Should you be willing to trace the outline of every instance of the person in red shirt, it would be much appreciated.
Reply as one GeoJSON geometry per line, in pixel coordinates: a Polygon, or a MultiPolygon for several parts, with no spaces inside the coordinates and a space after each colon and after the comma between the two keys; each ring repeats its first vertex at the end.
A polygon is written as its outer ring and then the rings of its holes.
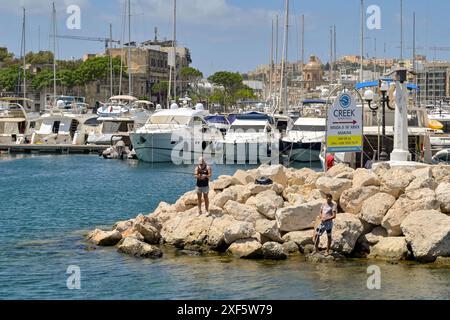
{"type": "Polygon", "coordinates": [[[334,154],[328,154],[326,157],[326,169],[327,171],[333,167],[334,166],[334,162],[335,158],[334,159],[334,154]]]}

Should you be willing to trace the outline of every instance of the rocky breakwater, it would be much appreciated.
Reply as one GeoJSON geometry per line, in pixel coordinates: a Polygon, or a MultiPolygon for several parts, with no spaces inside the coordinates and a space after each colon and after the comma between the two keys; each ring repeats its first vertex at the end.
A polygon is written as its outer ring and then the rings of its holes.
{"type": "MultiPolygon", "coordinates": [[[[209,196],[210,200],[209,214],[198,215],[196,194],[192,191],[186,193],[173,204],[161,202],[154,212],[125,221],[120,221],[109,231],[95,230],[89,234],[88,239],[101,246],[116,246],[119,252],[141,257],[161,258],[163,246],[171,246],[186,254],[196,255],[209,252],[226,253],[238,258],[260,259],[287,259],[291,254],[301,253],[307,255],[307,260],[316,262],[341,260],[347,257],[362,257],[392,260],[414,259],[427,262],[450,256],[450,167],[437,166],[420,169],[402,168],[391,168],[386,163],[373,170],[360,169],[354,170],[344,165],[336,165],[326,173],[305,169],[288,169],[280,165],[264,166],[248,171],[239,170],[232,176],[221,176],[211,183],[209,196]],[[311,254],[313,231],[325,194],[331,194],[338,204],[339,212],[334,223],[332,238],[332,254],[327,258],[311,254]],[[255,179],[263,176],[272,179],[273,185],[255,185],[255,179]]],[[[322,236],[319,247],[326,248],[326,236],[322,236]]]]}

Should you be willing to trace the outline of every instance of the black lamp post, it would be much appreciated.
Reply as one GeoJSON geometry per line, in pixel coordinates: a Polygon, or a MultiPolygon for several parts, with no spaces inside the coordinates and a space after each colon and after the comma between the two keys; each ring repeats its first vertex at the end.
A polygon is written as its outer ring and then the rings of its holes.
{"type": "MultiPolygon", "coordinates": [[[[386,146],[385,142],[386,130],[386,107],[390,109],[391,110],[395,110],[395,108],[391,108],[390,104],[390,100],[388,95],[387,93],[389,88],[387,83],[384,81],[381,82],[380,91],[382,96],[380,100],[382,107],[382,130],[381,147],[381,151],[379,155],[379,160],[382,161],[387,161],[388,159],[388,154],[387,154],[385,146],[386,146]]],[[[369,102],[369,107],[373,112],[377,111],[379,107],[372,107],[370,103],[369,102]]]]}

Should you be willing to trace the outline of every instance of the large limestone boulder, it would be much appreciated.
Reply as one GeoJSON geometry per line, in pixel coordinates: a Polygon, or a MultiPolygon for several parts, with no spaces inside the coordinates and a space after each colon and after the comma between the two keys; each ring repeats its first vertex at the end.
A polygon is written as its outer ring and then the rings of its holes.
{"type": "Polygon", "coordinates": [[[211,183],[211,189],[214,190],[221,190],[225,189],[230,186],[238,184],[240,184],[240,181],[234,177],[232,176],[227,176],[223,175],[225,176],[220,176],[218,179],[211,183]]]}
{"type": "Polygon", "coordinates": [[[151,244],[158,244],[161,238],[160,231],[157,226],[151,223],[147,222],[140,222],[142,223],[138,223],[134,224],[133,229],[135,230],[143,236],[145,242],[151,244]]]}
{"type": "Polygon", "coordinates": [[[160,258],[163,254],[161,250],[156,246],[148,244],[131,237],[126,237],[118,246],[118,251],[127,254],[132,255],[137,257],[150,258],[160,258]]]}
{"type": "Polygon", "coordinates": [[[246,186],[249,192],[253,195],[255,195],[268,190],[272,190],[276,192],[277,194],[281,195],[284,189],[285,188],[281,185],[277,183],[274,183],[270,185],[261,185],[253,183],[251,183],[246,186]]]}
{"type": "Polygon", "coordinates": [[[242,239],[249,238],[255,233],[255,229],[252,223],[248,222],[237,222],[233,224],[228,226],[224,229],[224,239],[226,244],[230,244],[234,242],[239,239],[242,239]]]}
{"type": "Polygon", "coordinates": [[[323,201],[321,200],[316,200],[309,202],[294,206],[287,207],[277,210],[276,214],[276,218],[280,231],[290,232],[291,231],[297,231],[312,228],[316,218],[319,214],[323,201]]]}
{"type": "Polygon", "coordinates": [[[344,191],[340,198],[340,205],[343,210],[348,213],[358,214],[360,212],[363,205],[364,201],[379,192],[379,188],[375,186],[370,186],[366,187],[353,187],[344,191]]]}
{"type": "Polygon", "coordinates": [[[132,220],[132,226],[122,232],[122,238],[133,236],[139,240],[144,241],[150,244],[155,244],[159,243],[161,237],[160,235],[160,231],[162,227],[162,224],[160,220],[152,214],[146,216],[140,213],[136,218],[132,220]]]}
{"type": "Polygon", "coordinates": [[[376,244],[382,239],[388,236],[386,229],[380,226],[374,228],[371,232],[364,235],[365,239],[370,245],[374,245],[376,244]]]}
{"type": "Polygon", "coordinates": [[[238,222],[238,221],[228,214],[215,218],[214,218],[207,232],[207,236],[205,242],[207,246],[214,250],[220,251],[224,251],[227,246],[225,242],[224,236],[224,232],[226,228],[238,222]]]}
{"type": "Polygon", "coordinates": [[[415,177],[405,190],[405,192],[408,192],[420,189],[427,188],[432,190],[436,189],[437,185],[437,184],[433,177],[431,167],[424,167],[426,168],[417,169],[411,172],[411,174],[415,177]]]}
{"type": "Polygon", "coordinates": [[[307,261],[311,263],[333,263],[340,262],[345,260],[345,256],[344,256],[338,252],[332,252],[328,255],[327,255],[322,252],[309,252],[309,250],[305,253],[306,261],[307,261]]]}
{"type": "Polygon", "coordinates": [[[352,187],[352,181],[348,179],[344,179],[334,178],[326,176],[324,176],[317,179],[316,184],[317,189],[326,194],[330,194],[333,196],[333,200],[338,201],[343,192],[348,189],[352,187]]]}
{"type": "Polygon", "coordinates": [[[113,246],[117,244],[122,238],[122,236],[120,232],[116,230],[109,231],[105,231],[98,229],[93,230],[88,236],[88,240],[89,240],[100,246],[113,246]]]}
{"type": "Polygon", "coordinates": [[[285,242],[291,242],[291,241],[296,243],[298,247],[303,247],[309,244],[313,244],[313,230],[311,229],[312,230],[296,231],[290,232],[283,235],[282,240],[285,242]]]}
{"type": "Polygon", "coordinates": [[[277,222],[263,219],[259,220],[257,220],[255,225],[255,229],[261,236],[262,243],[263,242],[272,241],[276,242],[280,242],[284,241],[282,239],[279,231],[277,222]]]}
{"type": "Polygon", "coordinates": [[[255,181],[254,177],[249,173],[243,170],[237,170],[233,176],[241,185],[246,185],[255,181]]]}
{"type": "Polygon", "coordinates": [[[258,212],[255,207],[248,205],[239,203],[235,201],[230,200],[225,204],[224,209],[226,213],[234,217],[236,220],[250,222],[254,224],[259,219],[266,219],[258,212]]]}
{"type": "Polygon", "coordinates": [[[406,191],[405,190],[411,182],[415,177],[411,172],[403,168],[398,168],[396,167],[385,172],[381,178],[381,182],[380,191],[390,194],[397,198],[406,191]]]}
{"type": "Polygon", "coordinates": [[[118,232],[122,233],[131,228],[132,228],[134,221],[133,219],[128,219],[130,220],[120,221],[116,222],[114,226],[113,225],[113,229],[118,231],[118,232]]]}
{"type": "Polygon", "coordinates": [[[262,245],[256,240],[252,238],[246,239],[241,239],[231,244],[227,250],[227,252],[237,258],[252,259],[262,258],[262,245]]]}
{"type": "Polygon", "coordinates": [[[404,220],[401,225],[401,229],[406,238],[407,242],[411,247],[414,257],[423,261],[433,261],[439,256],[450,256],[450,216],[447,215],[435,210],[421,210],[410,213],[404,220]]]}
{"type": "Polygon", "coordinates": [[[223,191],[224,192],[228,191],[236,195],[237,196],[233,199],[231,200],[234,200],[240,203],[245,203],[252,195],[252,194],[247,186],[241,185],[235,185],[228,188],[223,191]]]}
{"type": "Polygon", "coordinates": [[[264,258],[266,259],[279,260],[283,260],[287,258],[287,253],[286,253],[284,248],[280,243],[274,242],[267,242],[262,245],[262,253],[264,258]]]}
{"type": "Polygon", "coordinates": [[[352,186],[355,187],[377,186],[381,185],[380,184],[380,181],[377,175],[373,172],[365,169],[359,168],[353,173],[353,182],[352,186]]]}
{"type": "Polygon", "coordinates": [[[436,198],[440,203],[440,208],[443,213],[450,213],[450,182],[444,182],[440,184],[439,185],[436,190],[436,198]]]}
{"type": "Polygon", "coordinates": [[[378,163],[372,170],[372,172],[376,174],[379,178],[381,180],[384,174],[391,169],[391,167],[389,163],[385,162],[381,163],[378,163]]]}
{"type": "Polygon", "coordinates": [[[437,165],[432,167],[432,174],[435,181],[439,184],[443,182],[447,182],[450,183],[450,166],[448,165],[444,165],[440,164],[442,165],[437,165]]]}
{"type": "Polygon", "coordinates": [[[266,217],[266,218],[271,220],[275,219],[275,214],[276,210],[284,206],[284,201],[282,197],[278,195],[275,191],[271,190],[267,190],[260,193],[255,196],[252,200],[246,203],[255,206],[259,213],[266,217]]]}
{"type": "Polygon", "coordinates": [[[407,258],[408,252],[407,244],[404,237],[387,237],[379,240],[377,244],[371,247],[370,251],[369,258],[377,259],[392,260],[403,260],[407,258]]]}
{"type": "Polygon", "coordinates": [[[317,172],[309,168],[303,168],[299,170],[294,170],[288,177],[288,185],[291,186],[295,185],[298,186],[304,185],[306,180],[312,180],[308,177],[312,176],[314,179],[317,175],[317,172]]]}
{"type": "Polygon", "coordinates": [[[282,165],[261,165],[258,169],[258,173],[260,177],[264,177],[269,178],[274,182],[281,184],[284,188],[288,183],[288,179],[285,172],[285,167],[282,165]]]}
{"type": "Polygon", "coordinates": [[[420,189],[404,194],[397,200],[384,217],[381,224],[387,231],[390,237],[403,235],[400,226],[402,222],[411,212],[421,210],[426,210],[439,209],[440,205],[439,201],[436,199],[434,191],[429,189],[420,189]]]}
{"type": "Polygon", "coordinates": [[[299,248],[297,244],[293,241],[290,241],[282,243],[283,248],[285,252],[289,255],[299,253],[299,248]]]}
{"type": "Polygon", "coordinates": [[[301,186],[296,185],[292,185],[284,189],[282,195],[284,200],[286,201],[291,205],[301,204],[302,203],[307,202],[304,197],[300,194],[300,190],[301,186]]]}
{"type": "Polygon", "coordinates": [[[223,208],[228,201],[231,200],[236,201],[238,196],[237,192],[233,189],[232,188],[228,188],[223,191],[217,194],[213,201],[212,200],[212,205],[216,206],[220,208],[223,208]]]}
{"type": "Polygon", "coordinates": [[[395,197],[389,194],[385,193],[377,193],[364,201],[361,210],[359,217],[363,220],[371,224],[376,225],[380,225],[384,217],[388,211],[393,205],[397,199],[395,197]]]}
{"type": "MultiPolygon", "coordinates": [[[[363,231],[363,226],[361,222],[355,215],[348,213],[342,213],[337,215],[335,220],[333,224],[332,237],[331,249],[340,253],[346,254],[350,254],[353,250],[358,239],[363,231]]],[[[326,248],[327,244],[327,238],[326,233],[321,236],[319,246],[321,248],[326,248]]]]}
{"type": "Polygon", "coordinates": [[[208,236],[208,232],[214,218],[206,215],[198,216],[192,209],[191,212],[187,212],[180,214],[166,222],[163,226],[160,233],[163,241],[164,242],[177,247],[182,248],[187,244],[200,245],[204,244],[206,241],[208,236]]]}
{"type": "Polygon", "coordinates": [[[148,215],[156,219],[162,224],[164,223],[178,214],[178,212],[175,207],[174,205],[171,205],[165,202],[160,202],[158,206],[153,213],[152,213],[148,215]]]}
{"type": "Polygon", "coordinates": [[[326,172],[326,176],[332,177],[336,177],[338,175],[346,172],[348,173],[352,173],[355,171],[347,165],[342,163],[338,163],[340,164],[335,165],[326,172]]]}

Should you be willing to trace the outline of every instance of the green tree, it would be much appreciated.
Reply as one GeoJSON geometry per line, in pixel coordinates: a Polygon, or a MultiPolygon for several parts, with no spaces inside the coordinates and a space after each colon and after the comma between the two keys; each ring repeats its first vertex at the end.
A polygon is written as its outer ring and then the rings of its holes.
{"type": "Polygon", "coordinates": [[[183,81],[190,82],[194,83],[197,82],[203,78],[203,73],[197,69],[192,67],[183,67],[180,72],[180,76],[182,80],[183,81]]]}
{"type": "Polygon", "coordinates": [[[26,59],[27,63],[32,64],[45,65],[49,65],[53,63],[53,53],[50,51],[40,51],[36,53],[31,52],[27,53],[25,57],[26,59]]]}
{"type": "Polygon", "coordinates": [[[166,81],[162,81],[164,82],[160,82],[153,84],[151,91],[152,91],[152,94],[154,94],[158,96],[158,102],[160,103],[162,102],[162,98],[167,95],[168,89],[168,82],[166,81]]]}
{"type": "Polygon", "coordinates": [[[0,69],[0,89],[8,91],[15,91],[18,84],[19,80],[20,73],[22,70],[19,65],[12,65],[5,68],[0,69]]]}
{"type": "Polygon", "coordinates": [[[256,99],[256,96],[253,89],[247,86],[245,86],[242,88],[237,90],[234,96],[236,100],[251,100],[256,99]]]}
{"type": "Polygon", "coordinates": [[[46,87],[50,87],[52,85],[53,81],[53,71],[49,69],[45,69],[35,75],[31,82],[32,85],[35,89],[40,90],[46,87]]]}
{"type": "Polygon", "coordinates": [[[226,94],[232,96],[235,92],[237,90],[242,87],[243,83],[243,79],[242,74],[225,71],[221,71],[215,73],[209,77],[208,78],[209,81],[216,85],[221,86],[224,88],[226,94]]]}

